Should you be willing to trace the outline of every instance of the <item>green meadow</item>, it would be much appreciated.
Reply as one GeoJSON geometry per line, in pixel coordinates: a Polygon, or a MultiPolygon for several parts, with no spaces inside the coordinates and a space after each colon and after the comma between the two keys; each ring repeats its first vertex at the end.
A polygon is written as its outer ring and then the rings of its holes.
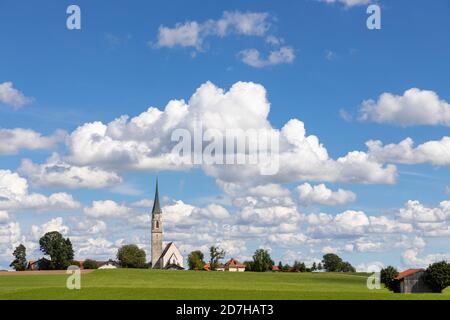
{"type": "Polygon", "coordinates": [[[391,293],[385,289],[371,291],[366,288],[367,274],[306,273],[235,273],[213,272],[175,271],[165,271],[119,269],[115,270],[98,270],[88,274],[83,274],[81,280],[81,290],[67,290],[66,285],[67,275],[16,275],[0,276],[0,299],[65,299],[98,300],[105,299],[124,300],[128,299],[151,300],[165,299],[178,300],[191,300],[202,299],[219,300],[223,299],[240,300],[247,299],[286,300],[290,299],[299,300],[337,300],[360,299],[364,300],[429,299],[443,299],[450,300],[450,290],[448,289],[442,294],[429,294],[407,295],[391,293]]]}

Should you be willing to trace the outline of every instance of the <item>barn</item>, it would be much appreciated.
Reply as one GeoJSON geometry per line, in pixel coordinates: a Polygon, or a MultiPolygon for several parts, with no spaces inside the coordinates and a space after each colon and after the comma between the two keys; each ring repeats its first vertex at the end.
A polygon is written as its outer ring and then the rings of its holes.
{"type": "Polygon", "coordinates": [[[414,293],[435,293],[435,291],[429,286],[425,280],[425,270],[421,269],[408,269],[408,270],[401,272],[395,279],[397,283],[398,287],[397,288],[399,293],[407,293],[405,294],[414,293]]]}

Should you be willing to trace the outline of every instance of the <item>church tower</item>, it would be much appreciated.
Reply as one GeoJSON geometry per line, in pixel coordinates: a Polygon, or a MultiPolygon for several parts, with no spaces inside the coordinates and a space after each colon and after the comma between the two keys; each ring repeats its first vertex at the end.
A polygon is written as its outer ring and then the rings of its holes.
{"type": "Polygon", "coordinates": [[[154,202],[152,212],[151,238],[151,258],[152,268],[158,269],[162,267],[162,266],[157,265],[158,261],[162,254],[162,240],[163,236],[162,219],[162,211],[160,207],[159,198],[158,183],[158,179],[156,182],[156,188],[154,202]]]}

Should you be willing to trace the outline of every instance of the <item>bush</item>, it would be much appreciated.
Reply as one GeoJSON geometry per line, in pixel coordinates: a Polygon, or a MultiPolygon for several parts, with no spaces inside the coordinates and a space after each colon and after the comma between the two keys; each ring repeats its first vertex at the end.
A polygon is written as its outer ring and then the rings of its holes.
{"type": "Polygon", "coordinates": [[[98,269],[98,265],[96,261],[95,260],[87,259],[86,259],[84,263],[84,269],[90,270],[97,269],[98,269]]]}
{"type": "Polygon", "coordinates": [[[432,289],[438,291],[436,292],[441,292],[450,285],[450,264],[445,261],[442,261],[437,263],[430,265],[426,271],[425,277],[426,281],[432,288],[432,289]]]}
{"type": "Polygon", "coordinates": [[[396,281],[395,280],[399,273],[398,272],[394,267],[390,266],[387,267],[381,270],[380,274],[381,278],[381,284],[382,282],[385,286],[385,287],[394,292],[398,290],[396,281]]]}
{"type": "Polygon", "coordinates": [[[192,270],[203,270],[204,266],[205,266],[205,262],[203,261],[204,257],[203,253],[201,251],[197,250],[192,252],[188,255],[188,261],[189,269],[192,270]]]}

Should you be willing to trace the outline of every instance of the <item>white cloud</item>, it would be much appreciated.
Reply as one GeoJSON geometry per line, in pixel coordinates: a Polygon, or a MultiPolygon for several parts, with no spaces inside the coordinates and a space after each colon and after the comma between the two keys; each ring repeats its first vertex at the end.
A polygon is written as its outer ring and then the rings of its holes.
{"type": "Polygon", "coordinates": [[[85,166],[73,166],[61,160],[57,154],[55,154],[43,164],[36,164],[27,159],[22,160],[21,166],[18,171],[29,179],[33,185],[41,187],[55,187],[78,188],[89,188],[96,189],[114,186],[122,182],[122,178],[116,173],[111,171],[107,171],[97,167],[85,166]]]}
{"type": "Polygon", "coordinates": [[[298,192],[301,204],[309,205],[310,204],[319,204],[333,206],[338,205],[342,205],[356,201],[356,194],[350,191],[340,189],[336,191],[329,189],[323,184],[312,186],[307,183],[299,186],[295,189],[298,192]]]}
{"type": "Polygon", "coordinates": [[[407,249],[402,255],[402,261],[407,267],[424,268],[428,267],[431,264],[437,262],[450,260],[450,253],[443,253],[429,254],[424,257],[419,257],[419,249],[407,249]]]}
{"type": "Polygon", "coordinates": [[[76,225],[72,230],[82,235],[97,235],[105,233],[107,230],[107,226],[106,222],[100,220],[96,220],[86,219],[84,220],[78,221],[76,225]]]}
{"type": "MultiPolygon", "coordinates": [[[[349,210],[334,216],[325,213],[315,214],[309,214],[303,219],[308,223],[307,230],[307,234],[321,238],[333,238],[341,236],[362,236],[382,234],[412,233],[414,230],[411,224],[405,223],[390,219],[384,216],[367,216],[363,211],[357,211],[349,210]]],[[[369,245],[368,240],[372,243],[367,237],[364,243],[359,243],[359,248],[363,248],[364,244],[369,245]]]]}
{"type": "Polygon", "coordinates": [[[269,184],[265,185],[262,185],[254,187],[249,190],[248,189],[248,194],[252,196],[263,197],[270,197],[274,198],[279,197],[285,197],[290,195],[290,191],[289,190],[282,187],[281,185],[277,184],[269,184]]]}
{"type": "Polygon", "coordinates": [[[12,247],[13,246],[17,245],[18,243],[21,239],[21,231],[19,223],[15,222],[11,222],[5,225],[0,225],[0,245],[7,245],[12,247]]]}
{"type": "Polygon", "coordinates": [[[329,4],[333,4],[338,3],[342,4],[347,7],[351,7],[365,5],[371,3],[371,0],[318,0],[329,4]]]}
{"type": "Polygon", "coordinates": [[[45,196],[41,194],[33,193],[29,193],[27,180],[8,170],[0,170],[0,210],[20,210],[27,209],[40,211],[57,210],[70,210],[77,209],[82,205],[74,200],[72,196],[66,193],[54,193],[49,196],[45,196]]]}
{"type": "Polygon", "coordinates": [[[123,116],[106,125],[100,122],[88,123],[77,128],[68,138],[68,152],[63,160],[71,165],[100,167],[107,171],[126,170],[183,170],[193,166],[180,163],[177,155],[172,154],[172,149],[176,143],[171,141],[171,134],[175,129],[184,128],[194,134],[194,128],[200,121],[204,130],[213,129],[224,133],[231,128],[246,130],[250,129],[265,130],[279,136],[280,140],[280,170],[276,176],[260,176],[260,165],[233,166],[213,165],[202,165],[204,172],[224,182],[249,183],[250,180],[253,185],[262,185],[275,182],[293,182],[301,180],[361,183],[394,183],[397,175],[395,165],[384,166],[363,152],[350,152],[345,156],[335,160],[329,158],[327,151],[316,136],[306,136],[306,131],[302,122],[296,119],[291,120],[281,130],[273,129],[268,120],[270,105],[267,99],[265,88],[259,84],[238,82],[227,92],[208,82],[200,87],[186,104],[184,100],[170,101],[163,112],[153,107],[133,119],[123,116]]]}
{"type": "Polygon", "coordinates": [[[205,38],[213,36],[218,37],[224,37],[233,34],[249,36],[264,36],[267,32],[270,26],[267,13],[251,13],[253,12],[244,13],[238,11],[234,12],[224,12],[222,18],[218,20],[209,20],[203,23],[195,21],[188,21],[184,23],[178,23],[172,28],[160,25],[156,47],[167,47],[171,48],[176,46],[187,47],[192,47],[198,50],[202,50],[203,43],[205,38]]]}
{"type": "Polygon", "coordinates": [[[418,201],[408,201],[405,205],[405,207],[400,209],[397,213],[397,216],[401,219],[406,221],[421,222],[441,222],[445,221],[450,220],[450,201],[444,201],[440,203],[439,207],[434,208],[430,208],[425,206],[418,201]]]}
{"type": "Polygon", "coordinates": [[[10,106],[14,109],[18,109],[32,102],[34,99],[27,97],[21,92],[14,87],[12,82],[4,82],[0,84],[0,103],[5,104],[10,106]]]}
{"type": "Polygon", "coordinates": [[[247,49],[240,52],[239,56],[243,63],[256,68],[260,68],[282,64],[290,64],[294,62],[296,56],[293,47],[281,47],[279,50],[271,51],[267,58],[262,58],[260,52],[255,49],[247,49]]]}
{"type": "Polygon", "coordinates": [[[32,150],[45,150],[54,149],[59,142],[63,141],[66,136],[66,132],[61,130],[57,131],[53,134],[49,136],[43,136],[39,133],[29,129],[16,128],[14,129],[0,129],[0,155],[16,155],[21,149],[32,150]]]}
{"type": "Polygon", "coordinates": [[[32,225],[31,230],[31,234],[34,239],[34,240],[38,240],[47,233],[49,232],[53,232],[55,231],[60,233],[64,236],[67,236],[70,230],[68,226],[64,225],[64,223],[63,218],[59,217],[57,217],[45,223],[40,226],[34,225],[32,225]]]}
{"type": "Polygon", "coordinates": [[[126,218],[130,214],[132,210],[128,207],[126,205],[117,203],[111,200],[106,200],[104,201],[93,201],[91,207],[84,208],[84,213],[88,216],[94,218],[102,218],[100,217],[109,218],[126,218]]]}
{"type": "Polygon", "coordinates": [[[0,224],[3,224],[9,220],[9,215],[7,211],[0,211],[0,224]]]}
{"type": "Polygon", "coordinates": [[[406,91],[402,96],[394,95],[390,93],[384,93],[379,97],[378,101],[371,100],[367,100],[363,102],[360,108],[360,120],[365,121],[370,121],[378,123],[385,123],[403,126],[426,125],[437,125],[450,126],[450,104],[439,98],[438,94],[432,91],[414,88],[406,91]]]}
{"type": "Polygon", "coordinates": [[[170,28],[162,26],[160,26],[159,30],[157,46],[160,47],[168,47],[170,48],[175,46],[190,47],[201,48],[202,40],[200,32],[201,32],[201,26],[197,22],[193,21],[194,22],[187,22],[183,24],[177,24],[174,28],[170,28]]]}
{"type": "Polygon", "coordinates": [[[369,141],[366,143],[369,149],[369,155],[380,162],[386,162],[408,164],[416,164],[429,163],[438,166],[450,166],[450,137],[444,137],[438,141],[429,141],[414,148],[414,141],[410,138],[405,139],[398,144],[383,145],[381,141],[369,141]]]}

